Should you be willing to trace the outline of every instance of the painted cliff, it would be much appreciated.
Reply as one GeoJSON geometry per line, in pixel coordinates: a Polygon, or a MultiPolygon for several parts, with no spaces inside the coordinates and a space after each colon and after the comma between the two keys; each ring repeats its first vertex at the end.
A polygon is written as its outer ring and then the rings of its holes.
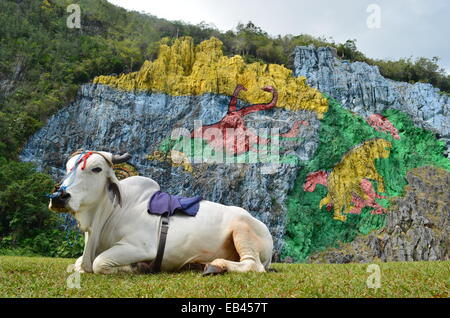
{"type": "MultiPolygon", "coordinates": [[[[68,155],[79,148],[131,153],[134,157],[130,162],[140,175],[151,177],[160,184],[164,191],[186,196],[201,195],[206,199],[229,205],[241,206],[268,225],[275,240],[275,260],[340,262],[345,260],[370,261],[380,255],[361,252],[362,258],[337,253],[318,256],[384,230],[386,237],[391,237],[390,224],[397,224],[404,196],[412,195],[406,186],[411,179],[404,179],[418,167],[439,175],[433,189],[443,188],[450,165],[445,153],[449,135],[448,99],[424,84],[413,85],[393,82],[382,78],[377,69],[361,63],[345,63],[336,59],[329,48],[297,48],[295,52],[295,67],[294,72],[280,65],[257,63],[247,64],[240,56],[228,57],[223,55],[220,41],[213,38],[196,46],[190,38],[179,38],[172,43],[162,42],[157,60],[145,62],[140,71],[116,76],[100,76],[91,83],[82,86],[75,102],[55,114],[42,129],[29,140],[21,155],[22,160],[35,162],[39,168],[52,174],[56,180],[62,176],[64,162],[68,155]]],[[[426,244],[433,245],[434,253],[410,252],[412,259],[448,259],[448,238],[430,236],[426,244]]],[[[435,228],[448,227],[448,195],[431,197],[429,204],[420,203],[421,213],[432,219],[434,200],[444,201],[438,213],[442,216],[435,228]]],[[[383,255],[393,255],[401,239],[392,240],[383,255]]],[[[415,239],[424,232],[415,229],[415,239]]],[[[422,222],[419,227],[430,223],[422,222]]]]}
{"type": "Polygon", "coordinates": [[[416,126],[424,128],[436,133],[439,140],[446,143],[446,151],[447,157],[450,149],[450,119],[449,96],[441,93],[438,88],[434,88],[431,84],[421,83],[412,84],[390,80],[381,76],[377,66],[373,66],[360,62],[351,63],[347,61],[336,58],[333,49],[328,47],[315,48],[311,47],[297,47],[294,52],[294,76],[306,77],[309,85],[334,98],[345,108],[365,118],[375,114],[379,114],[388,109],[397,109],[408,115],[416,126]]]}

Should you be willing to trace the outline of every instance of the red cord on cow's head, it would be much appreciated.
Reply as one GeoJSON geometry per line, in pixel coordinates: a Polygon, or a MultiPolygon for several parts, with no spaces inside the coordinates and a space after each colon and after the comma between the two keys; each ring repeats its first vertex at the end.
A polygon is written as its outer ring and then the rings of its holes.
{"type": "Polygon", "coordinates": [[[71,171],[75,168],[77,168],[80,163],[83,162],[83,165],[81,169],[84,170],[86,166],[86,162],[89,157],[93,154],[93,152],[89,152],[85,154],[75,163],[75,165],[71,168],[70,172],[71,171]]]}
{"type": "Polygon", "coordinates": [[[86,162],[89,157],[93,154],[93,152],[89,152],[87,153],[83,156],[83,157],[78,160],[78,161],[72,169],[73,171],[73,168],[77,167],[82,161],[83,163],[83,165],[81,169],[84,170],[86,166],[86,162]]]}

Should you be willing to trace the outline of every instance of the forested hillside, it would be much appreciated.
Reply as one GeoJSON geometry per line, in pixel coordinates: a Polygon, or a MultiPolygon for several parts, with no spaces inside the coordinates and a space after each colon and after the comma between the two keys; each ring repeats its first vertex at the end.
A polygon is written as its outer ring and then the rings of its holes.
{"type": "Polygon", "coordinates": [[[26,247],[36,253],[54,256],[75,256],[81,249],[81,236],[74,231],[65,231],[58,217],[47,210],[48,199],[44,195],[52,190],[53,182],[47,174],[36,172],[31,164],[18,162],[18,154],[29,136],[38,130],[52,114],[73,101],[80,85],[100,75],[127,73],[139,70],[145,60],[153,60],[157,55],[160,41],[170,42],[182,36],[191,36],[196,44],[213,36],[219,38],[223,44],[224,54],[231,56],[237,54],[242,55],[247,63],[258,61],[284,65],[291,69],[293,63],[291,55],[294,48],[301,45],[332,46],[341,59],[352,61],[362,61],[379,66],[381,74],[391,79],[409,82],[428,82],[439,88],[445,93],[450,93],[450,77],[439,67],[437,58],[406,58],[395,61],[385,61],[370,59],[357,49],[356,41],[351,39],[344,43],[335,43],[332,39],[318,38],[303,34],[272,37],[268,33],[252,23],[240,24],[233,30],[222,32],[207,24],[191,25],[177,21],[169,21],[146,14],[128,11],[114,6],[104,0],[78,0],[81,10],[81,29],[69,29],[65,23],[69,14],[66,9],[72,0],[26,0],[22,1],[2,0],[0,4],[0,108],[0,249],[26,247]]]}

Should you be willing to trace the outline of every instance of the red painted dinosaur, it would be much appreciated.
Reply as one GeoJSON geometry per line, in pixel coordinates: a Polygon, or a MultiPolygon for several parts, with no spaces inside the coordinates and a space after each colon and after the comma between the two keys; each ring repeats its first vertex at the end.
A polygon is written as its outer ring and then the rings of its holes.
{"type": "MultiPolygon", "coordinates": [[[[267,86],[261,89],[267,92],[271,92],[273,95],[271,102],[264,104],[256,104],[237,110],[238,93],[242,90],[246,91],[247,89],[241,85],[237,85],[229,104],[227,113],[223,119],[219,122],[214,124],[201,127],[191,133],[191,138],[198,137],[202,138],[211,146],[217,149],[223,149],[224,146],[226,152],[230,154],[237,155],[248,152],[254,144],[261,145],[266,145],[270,143],[270,138],[264,138],[257,135],[251,129],[247,128],[243,117],[251,113],[271,109],[276,106],[278,99],[278,92],[271,86],[267,86]],[[221,132],[222,139],[217,138],[217,129],[221,132]]],[[[291,130],[287,133],[280,135],[282,137],[295,137],[299,134],[300,124],[308,125],[308,122],[295,122],[291,130]]]]}

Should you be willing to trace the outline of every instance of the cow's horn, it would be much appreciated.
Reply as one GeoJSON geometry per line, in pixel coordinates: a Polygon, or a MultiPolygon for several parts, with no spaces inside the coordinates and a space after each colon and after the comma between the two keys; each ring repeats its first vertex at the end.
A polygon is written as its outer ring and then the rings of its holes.
{"type": "Polygon", "coordinates": [[[118,164],[127,162],[132,157],[129,153],[125,153],[125,154],[118,156],[120,155],[113,155],[112,158],[112,163],[114,164],[118,164]]]}

